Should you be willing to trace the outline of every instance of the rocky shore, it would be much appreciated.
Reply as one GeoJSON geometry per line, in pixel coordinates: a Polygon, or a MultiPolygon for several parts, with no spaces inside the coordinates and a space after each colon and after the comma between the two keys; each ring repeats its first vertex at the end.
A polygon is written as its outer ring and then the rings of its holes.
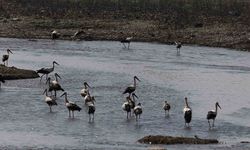
{"type": "Polygon", "coordinates": [[[4,80],[10,80],[23,79],[38,78],[39,76],[36,71],[31,70],[21,69],[14,67],[7,67],[3,65],[0,65],[0,75],[3,77],[0,77],[4,80]]]}

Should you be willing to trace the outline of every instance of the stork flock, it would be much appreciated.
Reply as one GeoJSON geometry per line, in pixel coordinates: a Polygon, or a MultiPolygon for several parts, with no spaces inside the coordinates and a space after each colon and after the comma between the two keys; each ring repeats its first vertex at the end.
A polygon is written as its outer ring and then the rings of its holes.
{"type": "MultiPolygon", "coordinates": [[[[74,117],[74,111],[78,111],[80,112],[82,108],[78,106],[75,102],[68,100],[68,94],[62,87],[59,83],[59,79],[62,79],[58,73],[54,73],[55,80],[51,81],[51,77],[47,76],[54,71],[56,65],[60,65],[55,61],[52,62],[52,67],[48,68],[42,68],[36,71],[41,75],[40,83],[44,75],[46,76],[46,84],[48,87],[44,89],[43,93],[45,96],[44,100],[49,107],[51,113],[52,111],[52,106],[58,105],[56,99],[57,101],[57,91],[61,91],[64,92],[60,97],[64,96],[65,100],[65,105],[67,108],[69,113],[69,117],[74,117]],[[52,93],[54,90],[54,96],[52,93]]],[[[135,116],[137,121],[139,120],[143,111],[141,103],[139,101],[136,106],[136,99],[139,99],[135,93],[137,85],[137,81],[141,80],[135,75],[133,79],[133,84],[129,86],[124,90],[123,94],[128,94],[125,101],[122,105],[122,109],[127,113],[127,119],[132,116],[132,112],[135,116]]],[[[80,93],[83,98],[84,102],[88,109],[89,118],[89,122],[94,121],[94,114],[96,109],[95,104],[95,97],[91,96],[89,88],[91,88],[87,82],[84,82],[84,86],[80,93]]],[[[188,103],[187,96],[184,99],[184,107],[183,111],[184,115],[185,126],[189,127],[189,125],[192,119],[192,110],[188,103]]],[[[222,109],[217,101],[215,104],[215,110],[208,111],[206,119],[207,119],[209,126],[209,130],[211,127],[210,120],[213,120],[212,127],[214,127],[215,118],[217,117],[218,108],[222,109]]],[[[5,66],[8,66],[9,54],[13,54],[11,50],[7,48],[7,54],[3,55],[2,60],[5,66]]],[[[168,115],[169,117],[169,112],[171,108],[170,104],[166,100],[163,105],[163,109],[165,112],[165,116],[168,115]]],[[[0,73],[0,89],[1,87],[1,83],[6,83],[3,77],[0,73]]],[[[123,43],[130,43],[131,37],[125,41],[120,41],[123,43]]],[[[181,43],[176,43],[176,48],[179,49],[181,48],[181,43]]],[[[177,49],[177,55],[179,52],[177,49]]]]}

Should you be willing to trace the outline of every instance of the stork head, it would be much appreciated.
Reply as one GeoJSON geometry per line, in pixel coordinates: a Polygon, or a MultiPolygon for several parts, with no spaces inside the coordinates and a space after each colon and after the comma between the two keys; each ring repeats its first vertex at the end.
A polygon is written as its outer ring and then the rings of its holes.
{"type": "Polygon", "coordinates": [[[136,104],[139,106],[141,106],[141,103],[136,104]]]}
{"type": "Polygon", "coordinates": [[[60,65],[55,61],[53,61],[53,65],[54,64],[60,65]]]}
{"type": "Polygon", "coordinates": [[[138,96],[134,93],[132,93],[132,96],[137,98],[138,100],[138,96]]]}
{"type": "Polygon", "coordinates": [[[11,50],[9,49],[7,49],[7,53],[9,54],[9,53],[13,54],[11,50]]]}
{"type": "Polygon", "coordinates": [[[165,105],[166,104],[169,102],[165,101],[165,105]]]}
{"type": "Polygon", "coordinates": [[[136,76],[134,76],[134,79],[140,81],[140,79],[136,76]]]}
{"type": "Polygon", "coordinates": [[[84,81],[84,86],[91,88],[86,81],[85,83],[84,81]]]}
{"type": "Polygon", "coordinates": [[[221,108],[218,102],[216,102],[216,108],[218,106],[221,110],[221,108]]]}

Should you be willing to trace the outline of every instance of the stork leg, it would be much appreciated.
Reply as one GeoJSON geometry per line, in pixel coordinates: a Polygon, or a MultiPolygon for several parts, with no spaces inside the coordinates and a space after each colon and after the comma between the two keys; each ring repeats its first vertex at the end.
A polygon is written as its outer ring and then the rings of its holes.
{"type": "Polygon", "coordinates": [[[55,96],[56,98],[56,90],[54,90],[55,96]]]}
{"type": "Polygon", "coordinates": [[[48,78],[48,74],[46,74],[46,81],[48,78]]]}
{"type": "Polygon", "coordinates": [[[127,120],[128,118],[128,113],[130,112],[127,112],[127,120]]]}
{"type": "Polygon", "coordinates": [[[126,48],[126,45],[123,43],[124,48],[126,48]]]}
{"type": "Polygon", "coordinates": [[[89,122],[91,122],[91,117],[89,113],[89,122]]]}
{"type": "Polygon", "coordinates": [[[213,122],[212,127],[214,127],[214,123],[215,119],[213,119],[213,122]]]}
{"type": "Polygon", "coordinates": [[[50,108],[50,112],[52,112],[51,106],[49,106],[50,108]]]}
{"type": "Polygon", "coordinates": [[[136,116],[136,121],[138,121],[137,114],[136,116]]]}
{"type": "Polygon", "coordinates": [[[69,119],[71,116],[70,110],[69,109],[69,119]]]}
{"type": "Polygon", "coordinates": [[[94,120],[94,113],[93,115],[93,122],[94,120]]]}
{"type": "Polygon", "coordinates": [[[74,111],[72,111],[73,119],[74,117],[74,111]]]}
{"type": "Polygon", "coordinates": [[[208,119],[209,129],[211,129],[210,121],[208,119]]]}
{"type": "Polygon", "coordinates": [[[130,46],[130,41],[128,44],[128,50],[130,46]]]}
{"type": "Polygon", "coordinates": [[[40,78],[40,83],[42,79],[45,74],[43,74],[40,78]]]}

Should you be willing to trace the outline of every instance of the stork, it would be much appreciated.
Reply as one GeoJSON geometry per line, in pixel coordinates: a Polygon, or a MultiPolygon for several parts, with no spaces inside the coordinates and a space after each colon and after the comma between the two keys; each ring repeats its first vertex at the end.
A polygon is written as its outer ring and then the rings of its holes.
{"type": "Polygon", "coordinates": [[[142,110],[141,103],[138,103],[136,107],[134,109],[134,113],[136,117],[136,121],[138,121],[138,116],[140,120],[140,115],[142,114],[142,110]]]}
{"type": "Polygon", "coordinates": [[[185,97],[185,106],[183,110],[184,114],[185,123],[185,127],[187,123],[188,125],[189,126],[190,121],[191,123],[192,115],[192,110],[189,106],[187,101],[187,97],[185,97]]]}
{"type": "Polygon", "coordinates": [[[67,92],[65,92],[59,97],[65,96],[65,104],[69,112],[69,117],[71,117],[71,111],[72,113],[73,119],[74,117],[74,111],[79,111],[80,113],[81,109],[75,102],[73,102],[68,100],[67,97],[67,92]]]}
{"type": "Polygon", "coordinates": [[[60,37],[60,33],[59,33],[55,30],[54,29],[51,33],[51,39],[54,40],[59,38],[60,37]]]}
{"type": "Polygon", "coordinates": [[[81,96],[84,97],[88,94],[89,90],[88,88],[90,88],[90,87],[87,82],[84,82],[84,87],[80,92],[81,96]]]}
{"type": "Polygon", "coordinates": [[[5,83],[5,80],[4,80],[2,75],[0,75],[0,89],[1,87],[1,82],[4,83],[5,83]]]}
{"type": "MultiPolygon", "coordinates": [[[[50,92],[54,91],[55,95],[56,98],[57,93],[56,95],[56,91],[64,91],[64,90],[58,82],[59,81],[53,81],[51,84],[51,78],[49,77],[46,82],[46,85],[48,82],[49,88],[49,92],[50,92]]],[[[59,75],[55,75],[57,79],[57,76],[61,77],[59,75]]]]}
{"type": "Polygon", "coordinates": [[[91,96],[89,92],[88,92],[86,96],[84,98],[85,104],[88,105],[91,103],[94,104],[95,100],[94,96],[91,96]]]}
{"type": "Polygon", "coordinates": [[[126,98],[126,102],[123,103],[122,108],[123,110],[127,112],[127,118],[128,120],[128,115],[129,113],[131,117],[131,108],[132,110],[130,103],[131,100],[129,96],[127,97],[126,98]]]}
{"type": "Polygon", "coordinates": [[[77,39],[80,35],[86,33],[84,31],[80,30],[79,30],[75,32],[73,36],[71,36],[72,40],[73,40],[77,39]]]}
{"type": "Polygon", "coordinates": [[[8,66],[9,55],[10,53],[13,54],[11,50],[9,49],[7,49],[7,54],[3,55],[2,59],[2,63],[3,62],[5,66],[8,66]]]}
{"type": "Polygon", "coordinates": [[[120,41],[124,46],[126,48],[125,42],[126,43],[128,44],[128,48],[127,46],[128,50],[130,46],[130,43],[133,37],[128,37],[124,39],[123,39],[120,41]]]}
{"type": "Polygon", "coordinates": [[[48,92],[47,91],[49,90],[45,89],[46,90],[42,93],[45,94],[45,101],[48,105],[50,109],[50,112],[52,112],[52,108],[50,108],[54,105],[57,105],[56,99],[54,97],[50,96],[48,96],[48,92]]]}
{"type": "Polygon", "coordinates": [[[213,121],[212,127],[214,127],[214,122],[217,115],[218,106],[221,110],[221,108],[218,102],[216,102],[215,105],[215,110],[208,111],[207,118],[209,124],[209,128],[211,128],[210,121],[208,120],[212,119],[213,121]]]}
{"type": "Polygon", "coordinates": [[[136,76],[134,76],[134,84],[127,87],[123,93],[124,94],[129,93],[130,96],[132,92],[133,93],[136,89],[136,80],[140,81],[138,77],[136,76]]]}
{"type": "Polygon", "coordinates": [[[46,75],[46,81],[48,78],[48,74],[49,74],[54,71],[55,65],[55,64],[58,65],[60,65],[55,61],[54,60],[52,64],[54,65],[50,68],[42,68],[38,70],[37,69],[37,73],[43,74],[42,75],[40,81],[41,81],[43,76],[46,75]]]}
{"type": "Polygon", "coordinates": [[[165,117],[166,115],[166,111],[168,111],[168,115],[169,115],[169,111],[171,108],[170,104],[166,101],[165,100],[163,107],[164,112],[165,110],[165,117]]]}
{"type": "Polygon", "coordinates": [[[176,47],[177,51],[177,55],[180,55],[180,48],[182,47],[182,43],[180,42],[175,42],[176,47]]]}
{"type": "Polygon", "coordinates": [[[90,103],[89,105],[88,103],[88,110],[89,118],[89,122],[91,122],[91,120],[94,121],[94,114],[96,109],[94,103],[90,103]],[[91,114],[93,116],[91,119],[91,114]]]}

